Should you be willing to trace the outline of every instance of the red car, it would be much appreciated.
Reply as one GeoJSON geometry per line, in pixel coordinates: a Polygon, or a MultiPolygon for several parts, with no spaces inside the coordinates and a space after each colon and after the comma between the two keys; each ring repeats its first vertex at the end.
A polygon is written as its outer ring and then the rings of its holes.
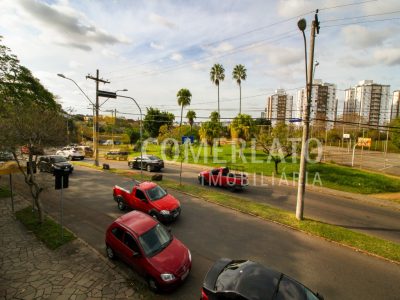
{"type": "Polygon", "coordinates": [[[107,230],[105,239],[107,256],[111,259],[119,258],[130,266],[145,278],[150,289],[154,291],[167,290],[174,288],[183,282],[187,277],[191,269],[191,254],[189,250],[185,245],[172,235],[166,227],[153,218],[139,211],[133,211],[121,216],[112,223],[107,230]]]}
{"type": "Polygon", "coordinates": [[[233,190],[239,190],[243,188],[248,185],[248,179],[246,175],[242,173],[234,173],[230,171],[228,167],[222,167],[214,169],[205,171],[199,173],[198,178],[200,184],[205,185],[210,185],[227,187],[233,190]]]}
{"type": "Polygon", "coordinates": [[[117,203],[119,209],[123,211],[128,208],[144,212],[161,221],[171,221],[176,219],[180,215],[181,211],[180,202],[161,187],[155,183],[146,181],[145,182],[133,181],[127,181],[120,186],[116,184],[113,189],[113,195],[114,199],[117,203]]]}

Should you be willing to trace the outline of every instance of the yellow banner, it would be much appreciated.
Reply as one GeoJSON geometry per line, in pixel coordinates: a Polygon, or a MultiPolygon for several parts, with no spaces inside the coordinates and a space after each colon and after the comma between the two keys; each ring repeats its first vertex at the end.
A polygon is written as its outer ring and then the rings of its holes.
{"type": "Polygon", "coordinates": [[[20,169],[18,167],[17,163],[14,161],[8,161],[6,162],[0,162],[0,175],[6,175],[14,173],[16,173],[20,172],[20,169]]]}
{"type": "Polygon", "coordinates": [[[371,147],[371,138],[358,138],[357,145],[357,146],[364,147],[371,147]]]}

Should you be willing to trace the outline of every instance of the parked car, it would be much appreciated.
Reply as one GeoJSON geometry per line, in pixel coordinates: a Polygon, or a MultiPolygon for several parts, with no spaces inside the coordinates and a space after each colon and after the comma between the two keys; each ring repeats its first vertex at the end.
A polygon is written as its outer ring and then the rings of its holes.
{"type": "Polygon", "coordinates": [[[186,279],[190,272],[192,263],[190,251],[185,245],[172,235],[166,227],[153,218],[139,211],[133,211],[123,215],[117,219],[107,228],[105,241],[107,256],[111,259],[118,257],[129,265],[140,274],[145,277],[150,289],[154,291],[171,289],[179,285],[186,279]]]}
{"type": "Polygon", "coordinates": [[[153,155],[143,155],[141,160],[140,156],[136,157],[128,162],[128,166],[133,169],[135,168],[140,170],[141,166],[141,161],[142,163],[142,168],[150,172],[153,171],[159,171],[163,169],[164,167],[164,161],[158,157],[153,155]]]}
{"type": "Polygon", "coordinates": [[[282,273],[266,267],[256,262],[248,260],[232,260],[228,258],[221,258],[210,268],[204,280],[201,295],[201,300],[224,300],[228,299],[233,300],[274,299],[307,300],[321,300],[324,298],[317,293],[315,293],[305,286],[292,278],[282,273]]]}
{"type": "Polygon", "coordinates": [[[7,151],[0,151],[0,161],[9,161],[14,160],[14,157],[12,153],[7,151]]]}
{"type": "Polygon", "coordinates": [[[114,150],[110,151],[109,151],[104,155],[105,159],[110,160],[127,160],[128,158],[128,152],[124,151],[114,150]]]}
{"type": "Polygon", "coordinates": [[[177,219],[181,212],[180,202],[160,186],[153,182],[145,181],[146,182],[128,181],[113,187],[113,195],[114,199],[117,203],[119,209],[123,211],[128,208],[141,211],[150,215],[162,221],[171,221],[177,219]]]}
{"type": "Polygon", "coordinates": [[[74,169],[73,165],[68,162],[65,157],[58,155],[49,155],[47,156],[43,156],[39,158],[38,167],[40,172],[45,172],[54,173],[54,170],[63,170],[67,171],[71,174],[72,173],[74,169]]]}
{"type": "Polygon", "coordinates": [[[68,159],[69,160],[73,160],[77,159],[82,160],[85,158],[85,154],[84,151],[77,147],[75,147],[67,146],[56,152],[56,155],[59,155],[64,157],[68,159]]]}
{"type": "Polygon", "coordinates": [[[234,173],[230,171],[228,167],[221,167],[215,169],[203,171],[199,173],[198,178],[200,184],[205,185],[211,185],[218,186],[227,187],[233,190],[243,189],[244,187],[248,186],[248,179],[246,175],[242,173],[234,173]]]}
{"type": "Polygon", "coordinates": [[[88,146],[77,146],[77,148],[81,149],[84,153],[86,158],[87,157],[93,157],[93,155],[94,153],[92,148],[88,146]]]}

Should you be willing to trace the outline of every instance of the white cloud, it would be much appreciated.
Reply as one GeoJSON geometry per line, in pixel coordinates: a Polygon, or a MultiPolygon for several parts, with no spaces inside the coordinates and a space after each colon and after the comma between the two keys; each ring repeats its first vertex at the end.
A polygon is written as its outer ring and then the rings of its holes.
{"type": "Polygon", "coordinates": [[[170,58],[171,60],[178,61],[178,62],[182,60],[183,58],[183,56],[179,53],[174,53],[170,58]]]}
{"type": "Polygon", "coordinates": [[[154,23],[159,24],[166,27],[170,29],[174,29],[176,26],[177,25],[167,19],[166,18],[154,13],[151,13],[149,16],[149,20],[154,23]]]}
{"type": "Polygon", "coordinates": [[[345,43],[352,48],[361,49],[378,46],[382,45],[385,40],[393,35],[393,31],[391,28],[374,30],[373,29],[358,25],[351,25],[342,29],[342,33],[345,43]]]}
{"type": "Polygon", "coordinates": [[[287,17],[291,17],[303,14],[314,10],[318,7],[315,2],[317,1],[303,0],[279,0],[277,7],[278,12],[280,16],[287,17]]]}
{"type": "Polygon", "coordinates": [[[392,66],[399,65],[400,63],[400,48],[387,48],[383,49],[379,49],[374,52],[374,58],[376,59],[377,63],[382,63],[388,66],[392,66]]]}
{"type": "Polygon", "coordinates": [[[154,42],[151,42],[150,45],[151,48],[158,50],[163,50],[165,48],[162,44],[154,42]]]}

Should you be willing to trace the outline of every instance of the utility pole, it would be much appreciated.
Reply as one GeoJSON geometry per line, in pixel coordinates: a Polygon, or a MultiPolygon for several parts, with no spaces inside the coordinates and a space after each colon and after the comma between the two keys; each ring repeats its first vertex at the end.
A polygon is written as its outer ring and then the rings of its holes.
{"type": "Polygon", "coordinates": [[[86,76],[86,79],[90,79],[95,81],[96,83],[96,92],[95,113],[95,135],[93,139],[93,143],[95,155],[95,165],[99,167],[99,153],[98,149],[99,133],[99,125],[98,121],[99,117],[99,97],[98,93],[99,89],[99,82],[101,82],[105,84],[110,82],[106,80],[102,79],[99,78],[99,71],[97,68],[96,73],[96,77],[91,76],[90,74],[86,76]]]}
{"type": "MultiPolygon", "coordinates": [[[[306,77],[307,85],[307,102],[306,109],[304,115],[303,133],[302,138],[301,154],[299,174],[298,189],[297,200],[296,213],[296,217],[299,221],[303,219],[304,205],[304,199],[306,180],[306,160],[308,149],[307,145],[309,136],[310,118],[311,95],[312,85],[313,72],[314,52],[314,45],[316,33],[319,34],[318,9],[315,14],[315,18],[312,23],[310,45],[309,62],[309,66],[305,69],[309,72],[306,77]]],[[[305,40],[304,31],[306,27],[306,21],[303,19],[298,22],[299,29],[303,32],[304,42],[305,40]]]]}

